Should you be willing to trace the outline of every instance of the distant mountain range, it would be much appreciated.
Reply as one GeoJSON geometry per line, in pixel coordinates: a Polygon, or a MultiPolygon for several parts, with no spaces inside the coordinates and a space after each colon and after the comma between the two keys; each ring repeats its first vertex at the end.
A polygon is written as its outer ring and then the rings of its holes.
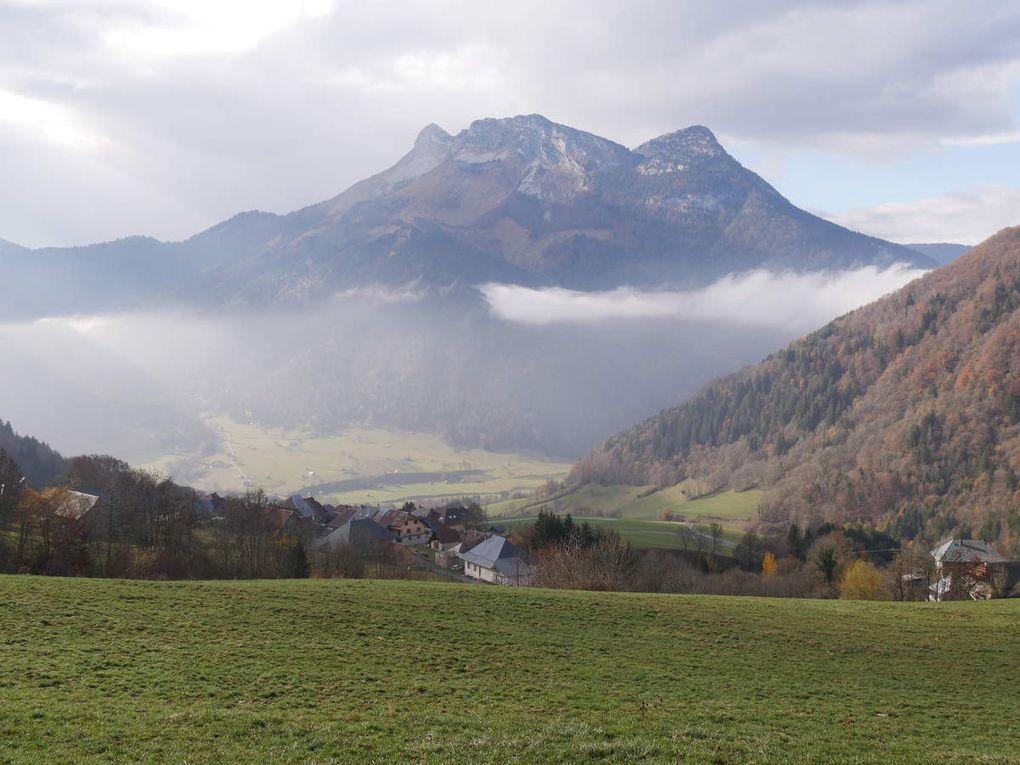
{"type": "Polygon", "coordinates": [[[966,245],[950,243],[916,243],[904,245],[931,258],[940,264],[945,265],[955,260],[969,251],[971,247],[966,245]]]}
{"type": "Polygon", "coordinates": [[[689,400],[609,439],[574,468],[573,482],[671,484],[686,477],[702,478],[721,488],[759,486],[770,490],[762,518],[777,525],[818,520],[877,522],[898,537],[935,540],[949,533],[1010,541],[1020,533],[1020,228],[1006,229],[955,262],[917,280],[893,294],[837,320],[755,366],[715,381],[689,400]]]}
{"type": "Polygon", "coordinates": [[[79,312],[177,302],[256,304],[294,304],[362,285],[416,285],[429,287],[500,282],[581,289],[703,284],[725,274],[757,268],[809,271],[901,262],[932,268],[936,261],[915,250],[856,233],[796,208],[772,187],[729,155],[706,127],[695,126],[656,138],[632,150],[600,137],[531,115],[478,121],[454,136],[431,124],[420,133],[411,151],[392,167],[325,202],[285,215],[255,212],[241,214],[183,242],[165,243],[141,236],[87,247],[30,250],[0,242],[0,265],[11,278],[0,284],[0,311],[8,315],[37,315],[44,311],[79,312]]]}

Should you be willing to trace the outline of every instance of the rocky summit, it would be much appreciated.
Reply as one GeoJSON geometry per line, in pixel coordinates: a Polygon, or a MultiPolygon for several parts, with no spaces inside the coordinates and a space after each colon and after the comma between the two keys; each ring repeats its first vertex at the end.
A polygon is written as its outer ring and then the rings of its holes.
{"type": "Polygon", "coordinates": [[[363,285],[438,287],[500,282],[591,290],[623,286],[689,286],[703,284],[727,274],[759,268],[800,271],[829,270],[903,262],[926,268],[936,265],[926,254],[842,228],[795,207],[768,183],[730,156],[707,127],[695,126],[661,136],[632,149],[534,114],[503,119],[481,119],[453,136],[432,123],[420,132],[411,150],[393,166],[326,201],[286,215],[246,212],[180,243],[162,243],[142,237],[91,247],[31,251],[9,246],[0,248],[0,257],[18,290],[4,302],[8,310],[31,311],[33,285],[46,285],[48,307],[72,311],[130,307],[164,300],[269,304],[307,301],[363,285]],[[88,286],[100,283],[117,287],[96,292],[88,286]]]}

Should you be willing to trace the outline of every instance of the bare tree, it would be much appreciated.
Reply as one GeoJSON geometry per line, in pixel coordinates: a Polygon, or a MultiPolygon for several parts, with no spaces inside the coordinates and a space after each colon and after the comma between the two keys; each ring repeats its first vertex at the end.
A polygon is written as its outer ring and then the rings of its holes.
{"type": "Polygon", "coordinates": [[[723,527],[715,521],[710,524],[711,548],[711,553],[713,556],[717,553],[723,538],[723,527]]]}

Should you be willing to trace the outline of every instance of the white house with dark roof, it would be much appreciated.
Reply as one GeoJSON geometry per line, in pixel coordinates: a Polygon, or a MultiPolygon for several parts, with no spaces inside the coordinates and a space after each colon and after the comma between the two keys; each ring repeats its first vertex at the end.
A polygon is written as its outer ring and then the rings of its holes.
{"type": "Polygon", "coordinates": [[[464,574],[469,577],[491,583],[514,586],[530,586],[532,582],[532,572],[524,550],[500,535],[492,535],[466,552],[459,552],[458,556],[464,563],[464,574]]]}
{"type": "Polygon", "coordinates": [[[1012,576],[1011,563],[988,543],[981,540],[965,539],[950,539],[930,552],[936,566],[936,581],[930,588],[929,599],[937,601],[956,598],[988,599],[993,593],[993,583],[998,572],[1005,585],[1012,576]]]}

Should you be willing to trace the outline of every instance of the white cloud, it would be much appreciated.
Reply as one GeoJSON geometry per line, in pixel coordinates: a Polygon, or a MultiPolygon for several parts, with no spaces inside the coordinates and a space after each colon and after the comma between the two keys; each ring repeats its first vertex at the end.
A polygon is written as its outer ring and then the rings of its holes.
{"type": "Polygon", "coordinates": [[[328,81],[342,88],[349,88],[369,94],[401,94],[426,92],[440,94],[448,94],[466,91],[482,92],[501,87],[501,73],[508,62],[504,52],[476,45],[468,45],[451,51],[435,51],[425,50],[401,54],[379,64],[375,70],[370,71],[359,65],[343,69],[330,77],[328,81]]]}
{"type": "Polygon", "coordinates": [[[761,151],[785,154],[808,147],[849,155],[887,158],[890,153],[948,142],[985,144],[1010,138],[1017,129],[1016,91],[1020,81],[1020,5],[993,0],[931,0],[838,2],[653,0],[625,5],[615,0],[520,0],[514,3],[290,0],[21,0],[0,4],[0,88],[50,112],[22,119],[14,139],[0,108],[0,153],[13,158],[33,129],[50,147],[5,167],[8,195],[0,191],[0,236],[29,244],[79,243],[143,232],[170,239],[185,237],[242,209],[290,210],[325,199],[398,159],[420,128],[433,121],[455,131],[477,118],[536,112],[631,145],[696,122],[761,151]],[[68,146],[83,146],[99,159],[67,161],[68,146]],[[100,145],[81,143],[83,133],[104,138],[100,145]]]}
{"type": "Polygon", "coordinates": [[[986,146],[997,145],[1020,142],[1020,131],[1010,131],[980,135],[942,138],[941,143],[947,146],[986,146]]]}
{"type": "Polygon", "coordinates": [[[88,128],[78,116],[68,107],[39,99],[31,98],[0,88],[0,123],[6,123],[18,130],[22,139],[34,140],[39,138],[65,149],[92,149],[97,147],[102,139],[88,128]]]}
{"type": "Polygon", "coordinates": [[[911,201],[886,203],[867,208],[857,208],[838,215],[827,215],[831,220],[852,229],[901,243],[950,242],[971,245],[977,244],[1005,227],[1020,225],[1020,189],[991,185],[979,189],[911,201]]]}
{"type": "Polygon", "coordinates": [[[236,56],[250,51],[262,41],[300,21],[328,16],[333,7],[328,0],[150,0],[150,3],[134,3],[130,8],[146,9],[151,12],[134,16],[121,15],[102,37],[105,45],[119,57],[134,64],[157,64],[176,57],[199,56],[236,56]]]}
{"type": "Polygon", "coordinates": [[[660,319],[719,323],[740,326],[770,327],[796,333],[813,330],[832,319],[897,289],[925,272],[902,265],[896,265],[885,270],[869,267],[841,272],[800,274],[771,272],[763,270],[728,276],[704,288],[686,291],[644,291],[631,288],[621,288],[604,292],[582,292],[556,288],[535,289],[505,284],[487,284],[481,287],[493,313],[506,321],[536,325],[567,322],[580,323],[644,319],[660,319]]]}

